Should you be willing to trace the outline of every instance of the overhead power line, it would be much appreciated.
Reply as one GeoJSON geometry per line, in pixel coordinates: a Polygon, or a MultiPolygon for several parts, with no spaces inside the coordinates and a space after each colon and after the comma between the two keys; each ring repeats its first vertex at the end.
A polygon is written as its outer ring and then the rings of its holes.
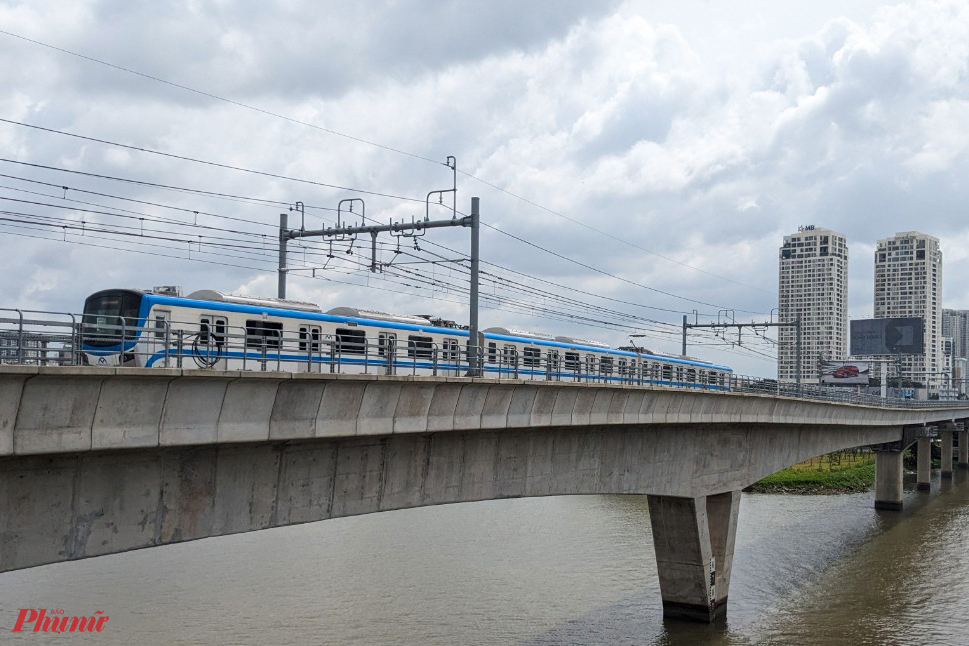
{"type": "MultiPolygon", "coordinates": [[[[693,303],[721,309],[735,309],[711,303],[681,296],[642,284],[610,273],[546,248],[489,224],[482,222],[483,225],[515,240],[571,263],[575,264],[584,268],[634,286],[667,296],[693,303]]],[[[664,311],[682,314],[681,310],[654,308],[664,311]]],[[[737,312],[756,314],[765,314],[736,308],[737,312]]]]}
{"type": "Polygon", "coordinates": [[[424,203],[424,199],[414,198],[331,184],[251,169],[159,151],[151,149],[73,133],[8,119],[0,118],[0,122],[59,135],[164,157],[184,161],[271,178],[357,193],[406,201],[424,203]]]}
{"type": "MultiPolygon", "coordinates": [[[[488,227],[503,235],[507,236],[557,258],[614,279],[660,294],[692,303],[720,309],[735,309],[685,297],[629,280],[581,262],[510,233],[492,225],[482,222],[484,226],[488,227]]],[[[93,177],[156,186],[174,190],[197,192],[204,195],[229,196],[240,199],[260,200],[257,198],[248,198],[241,196],[151,183],[99,174],[28,163],[4,158],[0,158],[0,162],[5,162],[93,177]]],[[[692,313],[676,309],[644,304],[639,307],[677,314],[692,313]]],[[[735,310],[743,313],[764,314],[745,310],[735,310]]],[[[367,217],[363,219],[376,222],[376,219],[367,217]]],[[[713,316],[713,314],[706,313],[702,316],[713,316]]],[[[307,207],[318,209],[323,207],[307,207]]],[[[462,211],[458,213],[465,215],[462,211]]]]}
{"type": "MultiPolygon", "coordinates": [[[[145,73],[97,58],[7,31],[0,30],[2,34],[94,63],[222,102],[350,140],[413,158],[436,164],[442,163],[422,155],[365,139],[258,107],[145,73]]],[[[558,217],[623,244],[694,271],[751,289],[767,293],[773,293],[768,290],[699,268],[654,251],[620,237],[587,224],[508,190],[466,171],[458,170],[464,175],[487,186],[558,217]]]]}
{"type": "Polygon", "coordinates": [[[767,293],[773,293],[768,290],[699,268],[659,253],[625,239],[602,230],[524,197],[503,188],[465,171],[458,169],[459,173],[512,197],[586,229],[628,246],[700,273],[727,281],[731,283],[751,289],[767,293]]]}

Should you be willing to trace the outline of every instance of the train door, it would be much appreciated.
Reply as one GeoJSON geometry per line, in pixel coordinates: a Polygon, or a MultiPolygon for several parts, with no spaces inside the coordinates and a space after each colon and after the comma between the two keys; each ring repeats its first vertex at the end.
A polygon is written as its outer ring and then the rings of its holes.
{"type": "Polygon", "coordinates": [[[378,354],[383,360],[385,364],[385,374],[390,375],[394,375],[396,371],[397,337],[396,333],[379,333],[378,338],[378,354]]]}
{"type": "Polygon", "coordinates": [[[171,310],[153,310],[151,337],[145,350],[145,355],[136,358],[136,365],[154,367],[174,367],[176,361],[168,356],[175,343],[175,337],[171,329],[171,310]]]}
{"type": "Polygon", "coordinates": [[[321,332],[321,327],[317,325],[299,325],[298,344],[300,360],[297,372],[309,372],[318,373],[322,372],[323,357],[322,355],[321,332]]]}
{"type": "Polygon", "coordinates": [[[455,339],[446,337],[443,341],[443,366],[442,364],[443,371],[446,376],[460,376],[460,349],[459,342],[455,339]]]}
{"type": "Polygon", "coordinates": [[[560,380],[560,356],[558,350],[549,350],[546,355],[547,377],[548,380],[560,380]]]}
{"type": "Polygon", "coordinates": [[[503,373],[513,378],[518,379],[518,354],[516,346],[512,344],[504,344],[502,354],[502,365],[499,372],[499,376],[503,373]]]}
{"type": "Polygon", "coordinates": [[[199,320],[198,333],[189,337],[184,350],[192,359],[197,367],[225,370],[227,366],[227,349],[226,345],[227,319],[223,316],[203,314],[199,320]]]}
{"type": "Polygon", "coordinates": [[[566,372],[572,374],[572,381],[580,381],[582,377],[582,372],[581,368],[580,357],[577,352],[566,352],[564,356],[564,368],[566,372]]]}

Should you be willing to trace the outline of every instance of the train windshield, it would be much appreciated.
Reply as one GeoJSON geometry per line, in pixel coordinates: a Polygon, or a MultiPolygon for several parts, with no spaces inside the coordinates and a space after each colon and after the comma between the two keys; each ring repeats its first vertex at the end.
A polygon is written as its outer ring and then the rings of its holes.
{"type": "Polygon", "coordinates": [[[85,302],[83,317],[84,343],[91,346],[108,346],[118,344],[123,332],[125,340],[132,340],[136,335],[137,329],[141,324],[138,318],[141,304],[142,294],[128,290],[109,290],[93,294],[85,302]]]}

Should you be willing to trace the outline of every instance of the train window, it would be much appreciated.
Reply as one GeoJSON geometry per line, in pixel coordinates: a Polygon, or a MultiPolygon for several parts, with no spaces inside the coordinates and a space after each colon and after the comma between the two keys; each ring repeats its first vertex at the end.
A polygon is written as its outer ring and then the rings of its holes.
{"type": "Polygon", "coordinates": [[[579,353],[570,352],[566,352],[565,355],[564,365],[566,370],[574,372],[578,371],[580,367],[579,353]]]}
{"type": "Polygon", "coordinates": [[[168,323],[170,319],[170,311],[164,311],[158,310],[154,316],[154,338],[160,340],[165,338],[168,327],[168,323]]]}
{"type": "Polygon", "coordinates": [[[596,357],[588,353],[585,357],[586,374],[591,375],[595,374],[596,368],[596,357]]]}
{"type": "Polygon", "coordinates": [[[415,358],[432,358],[434,354],[433,341],[432,337],[427,337],[415,335],[408,335],[408,357],[415,358]]]}
{"type": "Polygon", "coordinates": [[[246,347],[269,348],[279,348],[280,342],[282,331],[282,323],[260,320],[246,320],[246,347]]]}
{"type": "Polygon", "coordinates": [[[155,314],[153,323],[154,333],[154,338],[160,340],[165,338],[168,317],[167,313],[159,312],[155,314]]]}
{"type": "Polygon", "coordinates": [[[380,333],[378,336],[378,354],[381,356],[387,356],[388,352],[392,355],[396,354],[395,350],[396,348],[396,334],[392,333],[380,333]]]}
{"type": "Polygon", "coordinates": [[[526,346],[523,350],[523,365],[529,367],[536,367],[541,365],[541,352],[538,348],[526,346]]]}
{"type": "MultiPolygon", "coordinates": [[[[627,374],[627,360],[623,359],[618,359],[618,373],[620,377],[625,378],[627,374]]],[[[633,361],[633,371],[635,371],[635,361],[633,361]]]]}
{"type": "Polygon", "coordinates": [[[606,376],[611,375],[613,371],[613,359],[610,357],[602,357],[599,362],[600,368],[600,374],[606,376]]]}
{"type": "Polygon", "coordinates": [[[140,324],[138,317],[142,298],[140,294],[113,291],[108,293],[101,292],[88,298],[85,302],[83,318],[85,343],[96,346],[106,346],[118,343],[123,328],[126,340],[135,333],[132,328],[140,324]]]}
{"type": "Polygon", "coordinates": [[[672,381],[672,374],[673,376],[672,366],[668,365],[662,365],[662,381],[672,381]]]}
{"type": "Polygon", "coordinates": [[[358,354],[365,355],[367,352],[367,344],[366,333],[364,330],[343,328],[337,328],[335,331],[337,346],[337,351],[343,354],[358,354]]]}
{"type": "Polygon", "coordinates": [[[487,361],[492,364],[497,363],[497,344],[493,342],[489,342],[487,350],[487,361]]]}
{"type": "Polygon", "coordinates": [[[686,370],[686,381],[690,383],[697,383],[697,373],[696,369],[690,368],[686,370]]]}
{"type": "Polygon", "coordinates": [[[676,366],[675,372],[676,374],[676,382],[681,383],[684,381],[684,368],[681,366],[676,366]]]}
{"type": "Polygon", "coordinates": [[[707,382],[707,371],[703,370],[699,370],[698,373],[698,379],[700,384],[706,384],[707,382]]]}

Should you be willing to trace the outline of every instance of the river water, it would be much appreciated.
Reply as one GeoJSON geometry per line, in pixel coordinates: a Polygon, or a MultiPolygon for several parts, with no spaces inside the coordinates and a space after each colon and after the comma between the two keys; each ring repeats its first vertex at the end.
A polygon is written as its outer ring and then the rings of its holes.
{"type": "Polygon", "coordinates": [[[0,574],[0,644],[273,644],[520,644],[761,645],[906,645],[963,646],[969,643],[969,483],[962,471],[953,483],[934,480],[931,493],[907,491],[904,512],[875,512],[872,495],[806,496],[743,494],[727,621],[712,626],[663,621],[645,498],[629,496],[584,496],[495,501],[390,512],[206,540],[0,574]],[[110,618],[99,635],[11,633],[19,608],[62,608],[66,615],[90,615],[102,609],[110,618]]]}

